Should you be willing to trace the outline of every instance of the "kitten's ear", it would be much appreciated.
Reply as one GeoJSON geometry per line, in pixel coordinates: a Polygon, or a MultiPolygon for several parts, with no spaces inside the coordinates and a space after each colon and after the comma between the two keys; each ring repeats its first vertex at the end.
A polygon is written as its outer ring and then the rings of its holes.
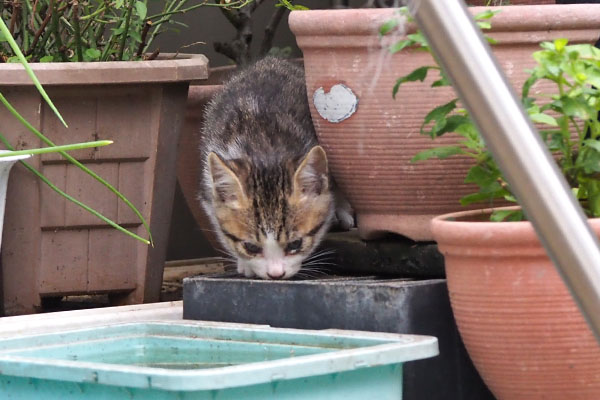
{"type": "Polygon", "coordinates": [[[223,203],[232,208],[242,208],[246,200],[246,196],[242,185],[236,173],[224,163],[218,155],[212,152],[208,156],[208,166],[211,179],[211,185],[213,196],[215,200],[223,203]]]}
{"type": "Polygon", "coordinates": [[[294,193],[300,196],[317,196],[329,188],[327,157],[324,149],[320,146],[314,146],[304,158],[296,170],[294,176],[294,193]]]}

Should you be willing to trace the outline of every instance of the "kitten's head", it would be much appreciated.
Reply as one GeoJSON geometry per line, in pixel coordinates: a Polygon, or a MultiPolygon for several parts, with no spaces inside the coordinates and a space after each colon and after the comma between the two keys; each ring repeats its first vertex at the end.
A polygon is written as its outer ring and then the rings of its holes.
{"type": "Polygon", "coordinates": [[[302,160],[291,160],[272,166],[252,165],[244,160],[223,160],[213,152],[209,154],[207,160],[207,173],[214,217],[221,241],[237,259],[239,272],[249,276],[257,276],[264,279],[288,279],[300,270],[302,261],[315,249],[329,225],[333,214],[333,200],[329,183],[326,154],[320,146],[314,146],[302,160]]]}

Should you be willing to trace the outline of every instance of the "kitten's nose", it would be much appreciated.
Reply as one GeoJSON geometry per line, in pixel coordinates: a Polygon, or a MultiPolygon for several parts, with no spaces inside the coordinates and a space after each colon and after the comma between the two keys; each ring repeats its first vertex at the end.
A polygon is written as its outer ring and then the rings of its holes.
{"type": "Polygon", "coordinates": [[[267,272],[268,277],[274,280],[277,280],[283,278],[285,274],[286,273],[282,271],[281,273],[273,273],[267,272]]]}

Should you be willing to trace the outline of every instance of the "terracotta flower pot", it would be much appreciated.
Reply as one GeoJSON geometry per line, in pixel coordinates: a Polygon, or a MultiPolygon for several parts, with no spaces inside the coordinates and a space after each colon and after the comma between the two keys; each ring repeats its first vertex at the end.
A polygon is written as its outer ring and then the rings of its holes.
{"type": "Polygon", "coordinates": [[[198,198],[201,188],[202,175],[200,168],[200,157],[202,152],[201,129],[204,119],[204,109],[215,94],[222,89],[223,82],[237,70],[237,66],[228,66],[212,68],[209,71],[209,79],[201,84],[191,85],[188,92],[185,117],[181,133],[177,161],[177,178],[186,203],[203,235],[214,249],[221,248],[213,228],[198,198]]]}
{"type": "MultiPolygon", "coordinates": [[[[8,192],[1,263],[5,312],[10,315],[34,312],[40,307],[42,297],[56,297],[72,294],[108,293],[115,304],[159,301],[175,184],[175,165],[180,128],[183,122],[189,81],[208,78],[208,61],[203,55],[181,56],[177,59],[131,62],[59,63],[32,64],[32,68],[69,125],[66,129],[46,106],[20,64],[0,64],[0,90],[23,116],[57,144],[75,143],[103,138],[115,141],[111,146],[77,151],[70,153],[122,192],[138,209],[147,220],[154,238],[154,247],[146,245],[124,235],[61,197],[23,168],[15,168],[12,174],[19,184],[10,186],[8,192]]],[[[107,189],[55,153],[32,158],[31,163],[60,188],[136,233],[145,237],[145,230],[134,213],[107,189]]],[[[41,142],[0,106],[0,130],[18,148],[42,147],[41,142]]]]}
{"type": "MultiPolygon", "coordinates": [[[[444,256],[448,287],[452,308],[462,339],[477,369],[498,400],[554,400],[577,399],[600,400],[600,348],[561,278],[539,242],[531,224],[527,221],[497,223],[485,221],[489,214],[486,209],[439,216],[432,221],[433,234],[444,256]]],[[[593,229],[600,235],[600,219],[589,219],[593,229]]]]}
{"type": "MultiPolygon", "coordinates": [[[[378,34],[381,25],[395,15],[393,9],[355,9],[351,10],[321,10],[292,12],[288,22],[304,55],[307,87],[313,120],[321,143],[328,153],[330,167],[336,181],[347,195],[357,213],[359,231],[364,238],[371,238],[384,231],[396,232],[417,240],[431,240],[429,222],[433,216],[462,209],[458,202],[461,197],[477,190],[463,182],[470,161],[465,158],[452,158],[413,164],[409,161],[418,151],[437,146],[455,144],[457,138],[450,135],[435,141],[419,134],[419,130],[427,111],[455,97],[450,88],[432,89],[428,87],[432,80],[402,85],[395,101],[392,97],[392,88],[398,77],[405,75],[420,66],[433,64],[430,56],[423,52],[408,50],[390,56],[386,46],[404,36],[400,33],[381,39],[378,34]]],[[[600,5],[579,5],[512,6],[494,7],[503,11],[492,19],[492,30],[486,33],[497,40],[494,52],[509,79],[519,91],[526,76],[524,70],[535,65],[531,55],[542,41],[565,37],[572,42],[593,42],[598,39],[598,22],[600,18],[600,5]]],[[[472,7],[472,14],[481,12],[482,8],[472,7]]]]}

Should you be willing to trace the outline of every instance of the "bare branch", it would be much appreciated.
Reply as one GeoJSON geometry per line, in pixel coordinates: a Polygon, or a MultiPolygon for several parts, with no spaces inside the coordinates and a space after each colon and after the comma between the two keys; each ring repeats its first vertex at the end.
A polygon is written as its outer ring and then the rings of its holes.
{"type": "Polygon", "coordinates": [[[269,51],[272,48],[273,44],[274,35],[276,30],[284,15],[287,10],[285,7],[278,7],[273,14],[268,24],[265,29],[264,37],[260,47],[259,57],[264,57],[269,51]]]}

